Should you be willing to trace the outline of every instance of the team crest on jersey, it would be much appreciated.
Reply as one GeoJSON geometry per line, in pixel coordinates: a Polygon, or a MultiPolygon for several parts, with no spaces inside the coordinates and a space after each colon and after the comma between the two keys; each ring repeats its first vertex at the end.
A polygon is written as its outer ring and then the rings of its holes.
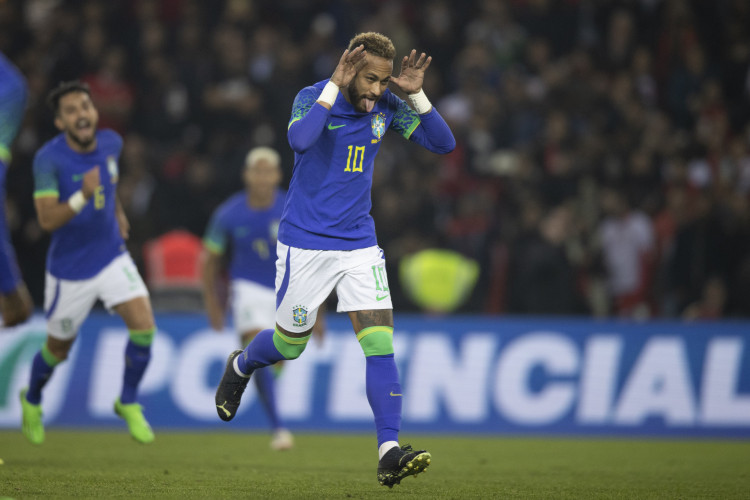
{"type": "Polygon", "coordinates": [[[307,318],[308,312],[306,307],[298,305],[292,309],[294,325],[298,327],[305,326],[307,323],[307,318]]]}
{"type": "Polygon", "coordinates": [[[107,169],[109,174],[111,183],[115,184],[118,180],[118,167],[117,162],[115,156],[108,156],[106,161],[107,165],[107,169]]]}
{"type": "Polygon", "coordinates": [[[384,113],[378,113],[373,115],[372,114],[371,123],[372,129],[372,133],[378,140],[382,139],[385,132],[385,121],[386,117],[384,113]]]}

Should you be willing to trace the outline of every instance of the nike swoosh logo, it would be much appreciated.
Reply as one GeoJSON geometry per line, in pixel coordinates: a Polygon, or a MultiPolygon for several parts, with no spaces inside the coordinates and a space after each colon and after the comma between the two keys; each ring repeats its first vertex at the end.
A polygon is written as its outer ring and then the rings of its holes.
{"type": "Polygon", "coordinates": [[[331,123],[329,123],[327,127],[329,131],[330,130],[334,130],[346,126],[346,124],[338,125],[335,126],[331,123]]]}
{"type": "Polygon", "coordinates": [[[394,391],[391,391],[390,394],[390,396],[396,397],[397,396],[403,396],[403,394],[396,394],[392,392],[394,391]]]}
{"type": "Polygon", "coordinates": [[[221,404],[223,405],[216,405],[217,407],[218,408],[225,412],[225,413],[227,417],[231,417],[231,413],[223,406],[227,403],[227,401],[223,401],[225,402],[221,404]]]}
{"type": "Polygon", "coordinates": [[[376,296],[376,301],[380,301],[385,299],[389,297],[389,295],[387,295],[380,297],[381,296],[376,296]]]}
{"type": "Polygon", "coordinates": [[[80,181],[83,179],[84,174],[75,174],[72,176],[72,180],[75,182],[80,181]]]}

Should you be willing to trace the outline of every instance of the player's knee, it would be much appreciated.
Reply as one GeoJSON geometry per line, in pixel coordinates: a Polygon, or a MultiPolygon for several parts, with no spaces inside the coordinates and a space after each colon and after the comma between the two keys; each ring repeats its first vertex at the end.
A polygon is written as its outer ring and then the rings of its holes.
{"type": "Polygon", "coordinates": [[[310,338],[310,334],[304,337],[296,338],[288,336],[280,332],[278,328],[275,328],[273,336],[273,343],[277,350],[283,355],[285,359],[290,360],[298,358],[304,350],[310,338]]]}
{"type": "Polygon", "coordinates": [[[393,328],[385,326],[372,326],[364,329],[357,333],[357,337],[366,357],[377,355],[386,355],[394,353],[393,344],[393,328]]]}
{"type": "Polygon", "coordinates": [[[59,343],[55,341],[51,341],[48,339],[46,343],[42,347],[41,352],[43,360],[50,366],[55,366],[63,361],[67,359],[71,344],[63,343],[59,343]]]}

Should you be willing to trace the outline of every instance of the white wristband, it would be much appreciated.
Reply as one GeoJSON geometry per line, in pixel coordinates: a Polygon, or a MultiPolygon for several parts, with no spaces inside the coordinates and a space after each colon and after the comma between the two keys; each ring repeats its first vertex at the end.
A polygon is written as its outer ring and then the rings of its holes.
{"type": "Polygon", "coordinates": [[[76,214],[80,213],[88,201],[83,194],[82,190],[78,190],[68,199],[68,203],[70,207],[76,214]]]}
{"type": "Polygon", "coordinates": [[[326,103],[333,107],[336,99],[339,92],[339,87],[335,84],[329,80],[325,86],[318,99],[318,100],[326,103]]]}
{"type": "Polygon", "coordinates": [[[411,103],[415,110],[419,114],[423,114],[427,113],[431,110],[432,106],[424,91],[420,89],[419,93],[407,95],[411,103]]]}

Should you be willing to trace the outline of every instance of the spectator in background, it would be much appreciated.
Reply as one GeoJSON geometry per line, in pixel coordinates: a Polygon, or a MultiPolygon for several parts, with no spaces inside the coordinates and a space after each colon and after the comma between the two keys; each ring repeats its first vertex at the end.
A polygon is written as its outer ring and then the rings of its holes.
{"type": "Polygon", "coordinates": [[[716,320],[723,317],[726,303],[726,287],[723,280],[717,277],[712,277],[706,282],[699,300],[689,305],[682,314],[683,318],[689,320],[716,320]]]}
{"type": "Polygon", "coordinates": [[[82,80],[90,86],[93,101],[102,103],[100,107],[101,127],[110,128],[121,134],[125,133],[129,130],[131,117],[134,106],[135,96],[131,84],[125,79],[127,60],[127,55],[123,47],[115,46],[105,51],[101,59],[101,64],[97,71],[84,76],[82,80]]]}
{"type": "Polygon", "coordinates": [[[722,220],[722,214],[713,206],[709,191],[695,193],[691,201],[688,219],[678,230],[675,237],[674,250],[668,264],[670,289],[674,295],[678,311],[682,311],[692,303],[700,299],[708,279],[713,276],[727,276],[729,242],[726,225],[722,220]]]}
{"type": "Polygon", "coordinates": [[[606,215],[597,229],[614,313],[622,317],[649,317],[651,313],[650,283],[652,279],[655,244],[652,224],[647,215],[640,211],[632,209],[626,195],[618,190],[608,188],[603,190],[601,199],[602,207],[606,215]]]}
{"type": "Polygon", "coordinates": [[[520,314],[555,314],[559,315],[584,312],[583,300],[578,288],[577,271],[567,255],[565,245],[571,234],[572,215],[569,206],[559,205],[549,210],[544,216],[535,230],[517,242],[511,250],[509,270],[509,312],[520,314]]]}

